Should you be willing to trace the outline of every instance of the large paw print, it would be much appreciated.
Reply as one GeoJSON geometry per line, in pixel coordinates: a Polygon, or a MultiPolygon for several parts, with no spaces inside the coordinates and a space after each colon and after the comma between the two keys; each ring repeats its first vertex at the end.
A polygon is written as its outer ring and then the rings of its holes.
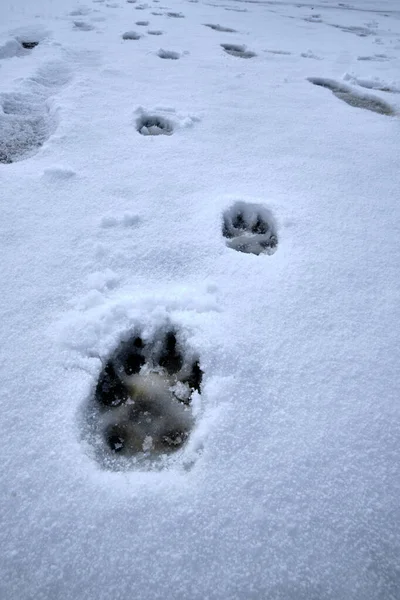
{"type": "Polygon", "coordinates": [[[93,394],[91,418],[95,442],[104,462],[113,469],[118,466],[115,461],[132,457],[146,461],[163,457],[182,447],[187,439],[194,424],[194,417],[191,404],[194,394],[199,394],[203,374],[197,358],[184,350],[183,344],[175,329],[170,328],[151,341],[145,341],[138,333],[121,342],[108,359],[100,374],[93,394]]]}
{"type": "Polygon", "coordinates": [[[272,254],[276,249],[278,243],[275,223],[272,215],[270,211],[261,205],[248,203],[239,201],[224,212],[223,217],[222,231],[223,235],[227,240],[227,246],[235,250],[246,253],[261,254],[272,254]]]}

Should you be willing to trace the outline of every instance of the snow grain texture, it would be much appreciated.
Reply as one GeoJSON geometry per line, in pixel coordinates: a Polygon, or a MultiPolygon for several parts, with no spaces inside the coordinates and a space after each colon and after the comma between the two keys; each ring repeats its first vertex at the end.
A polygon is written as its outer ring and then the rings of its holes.
{"type": "MultiPolygon", "coordinates": [[[[399,11],[395,0],[326,4],[317,9],[296,3],[226,3],[222,6],[173,0],[166,6],[130,2],[96,2],[79,5],[69,0],[4,0],[0,7],[0,101],[2,285],[0,304],[4,327],[1,334],[3,455],[0,542],[2,547],[0,597],[8,600],[120,598],[169,599],[397,600],[400,583],[399,478],[399,266],[398,71],[400,54],[399,11]],[[134,331],[148,341],[149,357],[172,323],[187,355],[198,358],[203,375],[200,398],[194,397],[190,436],[164,469],[108,469],[100,465],[85,435],[86,411],[108,357],[134,331]],[[256,230],[267,221],[278,242],[273,253],[234,252],[224,232],[224,216],[229,234],[270,235],[256,230]],[[237,203],[269,212],[259,225],[246,213],[244,233],[231,210],[237,203]],[[378,114],[358,102],[371,96],[392,107],[393,115],[378,114]],[[159,60],[160,39],[146,31],[163,31],[163,48],[180,54],[180,60],[159,60]],[[121,36],[137,27],[139,39],[124,40],[121,36]],[[243,51],[257,55],[241,61],[243,51]]],[[[171,393],[186,396],[177,382],[171,393]]]]}

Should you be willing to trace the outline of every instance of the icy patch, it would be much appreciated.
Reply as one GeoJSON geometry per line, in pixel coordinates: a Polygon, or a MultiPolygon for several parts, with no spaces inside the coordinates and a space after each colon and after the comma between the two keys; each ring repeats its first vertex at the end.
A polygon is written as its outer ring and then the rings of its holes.
{"type": "Polygon", "coordinates": [[[176,60],[180,58],[180,54],[178,52],[161,49],[157,52],[157,54],[158,56],[163,59],[169,59],[176,60]]]}
{"type": "Polygon", "coordinates": [[[137,21],[135,24],[139,26],[147,26],[149,25],[149,21],[137,21]]]}
{"type": "Polygon", "coordinates": [[[256,53],[246,50],[246,45],[229,44],[225,43],[220,45],[227,54],[237,57],[248,59],[256,56],[256,53]]]}
{"type": "Polygon", "coordinates": [[[222,232],[223,236],[227,239],[226,245],[230,248],[244,253],[261,254],[272,254],[276,251],[277,243],[277,230],[274,218],[270,210],[259,204],[253,204],[241,201],[237,201],[227,210],[223,213],[222,232]]]}
{"type": "Polygon", "coordinates": [[[127,31],[122,35],[122,39],[127,40],[139,40],[142,36],[138,33],[134,31],[127,31]]]}
{"type": "Polygon", "coordinates": [[[222,26],[218,24],[205,24],[205,26],[210,28],[215,31],[227,33],[234,33],[237,31],[234,29],[222,26]]]}
{"type": "Polygon", "coordinates": [[[164,34],[163,33],[163,31],[159,30],[149,30],[146,32],[150,35],[156,35],[156,36],[164,34]]]}
{"type": "Polygon", "coordinates": [[[167,16],[173,18],[184,18],[185,15],[179,12],[167,12],[167,16]]]}
{"type": "Polygon", "coordinates": [[[342,100],[351,106],[368,110],[387,116],[391,116],[395,114],[394,109],[386,102],[374,96],[363,94],[354,90],[350,87],[330,79],[320,78],[308,78],[309,81],[315,85],[327,88],[338,98],[342,100]]]}

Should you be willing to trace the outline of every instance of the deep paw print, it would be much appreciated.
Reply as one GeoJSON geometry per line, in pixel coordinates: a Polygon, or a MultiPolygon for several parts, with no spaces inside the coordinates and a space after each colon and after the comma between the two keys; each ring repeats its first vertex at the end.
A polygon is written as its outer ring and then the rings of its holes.
{"type": "Polygon", "coordinates": [[[168,135],[172,135],[173,131],[173,124],[167,119],[161,116],[149,114],[144,113],[138,118],[136,122],[137,130],[141,135],[148,136],[168,135]]]}
{"type": "Polygon", "coordinates": [[[134,31],[127,31],[122,35],[122,39],[125,40],[132,40],[136,41],[140,39],[142,36],[136,32],[134,31]]]}
{"type": "Polygon", "coordinates": [[[157,54],[158,56],[163,59],[169,59],[176,60],[180,58],[180,54],[178,52],[161,49],[157,52],[157,54]]]}
{"type": "Polygon", "coordinates": [[[201,389],[202,373],[197,357],[186,351],[182,341],[174,327],[158,333],[152,341],[146,341],[137,333],[121,342],[108,359],[98,378],[91,402],[91,419],[92,438],[104,464],[112,468],[118,468],[118,461],[135,458],[149,464],[162,458],[183,447],[194,425],[194,417],[191,404],[194,394],[199,394],[201,389]]]}
{"type": "Polygon", "coordinates": [[[256,53],[252,51],[247,50],[245,45],[242,45],[225,43],[220,45],[228,55],[247,59],[255,57],[256,53]]]}
{"type": "Polygon", "coordinates": [[[257,255],[264,254],[273,254],[276,250],[278,241],[275,222],[270,211],[261,205],[242,202],[236,202],[233,206],[224,212],[222,230],[223,236],[227,239],[226,243],[228,247],[241,252],[250,253],[257,255]]]}

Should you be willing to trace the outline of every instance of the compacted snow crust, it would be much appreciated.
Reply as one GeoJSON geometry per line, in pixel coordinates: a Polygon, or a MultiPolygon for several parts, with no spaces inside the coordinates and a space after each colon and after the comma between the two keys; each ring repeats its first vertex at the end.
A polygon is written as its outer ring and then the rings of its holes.
{"type": "MultiPolygon", "coordinates": [[[[400,8],[396,0],[354,0],[350,3],[219,0],[88,1],[80,4],[69,0],[2,0],[0,5],[1,403],[0,599],[9,600],[252,600],[397,600],[400,596],[399,364],[400,360],[400,8]],[[167,432],[171,451],[154,456],[154,439],[148,434],[137,452],[121,456],[106,445],[101,418],[109,422],[108,409],[95,406],[100,374],[123,342],[140,335],[148,371],[134,375],[127,385],[148,387],[153,380],[184,423],[185,433],[167,432]],[[180,352],[166,385],[163,343],[175,335],[180,352]],[[188,383],[185,364],[201,368],[201,386],[188,383]]],[[[114,435],[114,450],[123,446],[114,435]]]]}

